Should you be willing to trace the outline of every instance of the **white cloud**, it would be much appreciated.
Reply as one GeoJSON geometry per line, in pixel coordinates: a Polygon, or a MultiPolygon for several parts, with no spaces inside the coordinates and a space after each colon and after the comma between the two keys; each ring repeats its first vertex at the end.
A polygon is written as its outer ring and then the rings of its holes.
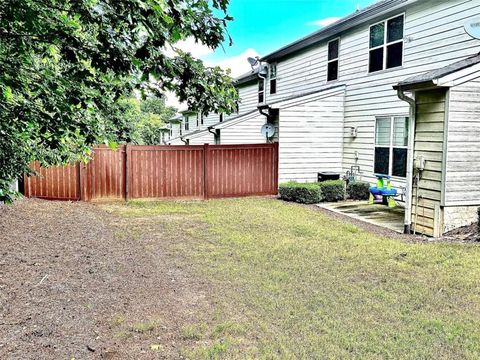
{"type": "MultiPolygon", "coordinates": [[[[195,39],[192,37],[187,38],[187,39],[179,41],[172,46],[178,48],[185,52],[190,52],[194,58],[201,58],[211,54],[215,51],[199,42],[195,42],[195,39]]],[[[175,56],[175,53],[170,46],[167,45],[165,53],[166,55],[171,57],[175,56]]]]}
{"type": "Polygon", "coordinates": [[[207,66],[220,66],[221,68],[226,70],[229,69],[231,70],[231,76],[235,78],[251,70],[251,67],[247,60],[248,57],[255,57],[259,56],[258,52],[254,48],[249,48],[243,52],[239,55],[224,59],[217,62],[211,62],[207,61],[205,62],[207,66]]]}
{"type": "Polygon", "coordinates": [[[315,25],[321,27],[325,27],[332,24],[341,19],[340,17],[328,17],[330,18],[326,18],[314,21],[309,24],[311,25],[315,25]]]}

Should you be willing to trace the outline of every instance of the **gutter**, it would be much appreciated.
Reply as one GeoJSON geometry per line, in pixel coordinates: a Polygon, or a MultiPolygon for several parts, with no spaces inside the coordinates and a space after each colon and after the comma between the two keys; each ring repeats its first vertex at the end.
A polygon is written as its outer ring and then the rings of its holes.
{"type": "Polygon", "coordinates": [[[415,120],[416,104],[415,99],[407,96],[402,88],[396,88],[398,98],[403,101],[407,102],[410,106],[408,145],[407,149],[408,153],[407,166],[407,193],[405,207],[404,230],[404,234],[410,234],[412,229],[412,218],[413,186],[413,178],[414,156],[413,152],[414,150],[415,128],[415,120]]]}
{"type": "Polygon", "coordinates": [[[214,134],[212,135],[216,136],[216,132],[212,130],[216,129],[213,127],[215,126],[209,126],[207,129],[209,133],[214,134]]]}

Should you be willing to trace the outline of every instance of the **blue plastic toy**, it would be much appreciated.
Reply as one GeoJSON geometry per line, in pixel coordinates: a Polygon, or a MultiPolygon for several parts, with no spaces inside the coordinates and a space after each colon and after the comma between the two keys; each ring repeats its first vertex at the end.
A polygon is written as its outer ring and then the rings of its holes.
{"type": "Polygon", "coordinates": [[[391,177],[387,175],[379,174],[374,174],[377,178],[377,185],[369,188],[370,195],[369,200],[369,204],[374,204],[374,202],[381,200],[382,202],[385,197],[389,208],[393,208],[397,205],[393,197],[397,196],[397,189],[392,189],[391,184],[391,177]]]}

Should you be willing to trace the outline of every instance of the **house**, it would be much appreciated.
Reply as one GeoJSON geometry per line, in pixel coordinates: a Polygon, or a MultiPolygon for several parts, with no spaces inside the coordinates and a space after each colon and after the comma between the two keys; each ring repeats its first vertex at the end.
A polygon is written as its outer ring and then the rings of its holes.
{"type": "MultiPolygon", "coordinates": [[[[169,130],[165,139],[164,140],[165,144],[170,144],[172,143],[172,139],[178,139],[183,135],[182,132],[182,122],[183,116],[181,115],[175,115],[175,116],[171,118],[166,121],[166,128],[169,130]]],[[[180,144],[182,144],[181,141],[180,144]]]]}
{"type": "Polygon", "coordinates": [[[405,231],[415,227],[415,231],[435,236],[474,220],[476,208],[480,205],[480,167],[476,161],[480,124],[480,94],[477,56],[480,51],[480,42],[467,34],[463,25],[480,17],[480,0],[384,0],[356,12],[314,33],[277,50],[260,59],[257,70],[236,79],[241,100],[239,113],[226,116],[221,121],[218,114],[209,115],[203,127],[190,128],[181,136],[197,143],[242,143],[279,141],[279,181],[295,180],[305,182],[316,181],[318,172],[326,171],[355,173],[357,178],[374,183],[375,173],[390,174],[393,186],[402,190],[406,198],[405,231]],[[266,122],[273,123],[277,130],[274,139],[264,139],[259,130],[266,122]]]}

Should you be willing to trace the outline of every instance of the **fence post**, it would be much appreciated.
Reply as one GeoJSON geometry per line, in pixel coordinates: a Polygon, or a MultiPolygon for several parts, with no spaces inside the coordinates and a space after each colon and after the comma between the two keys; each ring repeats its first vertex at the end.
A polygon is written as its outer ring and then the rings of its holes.
{"type": "Polygon", "coordinates": [[[278,195],[279,172],[279,142],[275,142],[274,145],[274,162],[273,166],[274,172],[274,190],[273,188],[274,195],[278,195]]]}
{"type": "Polygon", "coordinates": [[[206,201],[208,198],[208,168],[209,158],[208,160],[209,152],[209,144],[205,143],[203,147],[203,169],[202,173],[203,177],[203,183],[204,187],[203,192],[204,192],[203,196],[206,201]]]}
{"type": "Polygon", "coordinates": [[[85,201],[84,186],[84,181],[83,177],[82,166],[81,161],[78,161],[77,164],[77,168],[78,176],[77,180],[79,189],[79,197],[80,201],[85,201]]]}
{"type": "Polygon", "coordinates": [[[125,201],[128,202],[129,198],[129,163],[128,165],[129,159],[128,154],[128,150],[129,148],[127,143],[125,146],[125,157],[124,155],[125,163],[125,172],[124,170],[125,176],[125,182],[124,180],[125,188],[125,201]]]}

